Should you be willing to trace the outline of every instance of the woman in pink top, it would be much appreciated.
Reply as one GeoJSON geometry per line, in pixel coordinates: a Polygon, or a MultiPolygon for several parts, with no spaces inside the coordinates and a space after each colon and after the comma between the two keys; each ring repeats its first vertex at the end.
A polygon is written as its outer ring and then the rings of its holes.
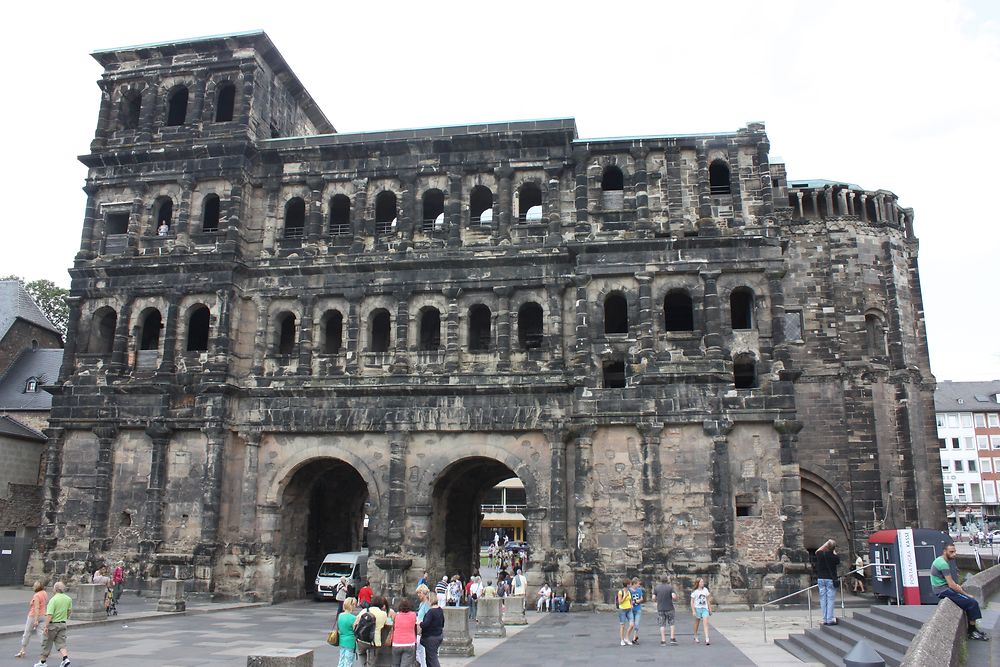
{"type": "Polygon", "coordinates": [[[40,623],[45,617],[48,600],[48,595],[40,581],[35,581],[33,585],[34,594],[29,604],[27,620],[22,638],[20,651],[14,656],[18,658],[24,657],[29,641],[31,634],[37,630],[39,635],[39,641],[43,643],[44,637],[40,623]]]}
{"type": "Polygon", "coordinates": [[[415,664],[417,636],[419,632],[419,627],[416,615],[409,600],[404,598],[400,603],[394,619],[392,642],[392,667],[411,667],[415,664]]]}

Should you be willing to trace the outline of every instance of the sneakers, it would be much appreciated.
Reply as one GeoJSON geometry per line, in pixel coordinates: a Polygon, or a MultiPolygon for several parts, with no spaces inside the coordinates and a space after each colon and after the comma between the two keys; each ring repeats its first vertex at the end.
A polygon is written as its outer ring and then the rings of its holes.
{"type": "Polygon", "coordinates": [[[661,640],[660,644],[661,646],[665,646],[666,645],[666,641],[665,640],[661,640]]]}
{"type": "Polygon", "coordinates": [[[624,639],[622,639],[620,643],[621,646],[626,646],[626,643],[624,639]]]}
{"type": "Polygon", "coordinates": [[[989,641],[989,636],[982,632],[978,630],[974,630],[968,633],[968,637],[970,640],[989,641]]]}
{"type": "Polygon", "coordinates": [[[694,643],[699,643],[699,638],[696,634],[696,636],[694,636],[694,643]]]}
{"type": "Polygon", "coordinates": [[[711,645],[710,644],[710,641],[706,639],[705,644],[707,646],[711,645]]]}
{"type": "Polygon", "coordinates": [[[678,645],[678,641],[674,638],[671,638],[669,643],[671,644],[669,645],[678,645]]]}
{"type": "Polygon", "coordinates": [[[633,644],[637,644],[639,643],[639,639],[638,635],[637,635],[632,638],[632,642],[633,644]]]}
{"type": "Polygon", "coordinates": [[[625,639],[626,646],[627,645],[633,645],[633,642],[629,639],[625,639]]]}
{"type": "Polygon", "coordinates": [[[41,661],[37,661],[33,667],[48,667],[46,662],[41,661]]]}

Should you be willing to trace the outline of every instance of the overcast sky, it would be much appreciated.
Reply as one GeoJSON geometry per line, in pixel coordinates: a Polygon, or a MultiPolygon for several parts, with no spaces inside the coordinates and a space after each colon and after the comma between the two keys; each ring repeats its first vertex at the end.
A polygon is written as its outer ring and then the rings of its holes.
{"type": "Polygon", "coordinates": [[[661,135],[737,130],[749,121],[765,121],[773,156],[786,162],[790,179],[825,178],[895,191],[902,206],[914,208],[932,368],[938,380],[1000,380],[1000,217],[997,212],[1000,190],[988,167],[1000,154],[1000,2],[704,2],[607,2],[399,3],[194,2],[141,3],[133,2],[21,3],[8,11],[7,33],[0,43],[6,71],[0,116],[4,133],[0,180],[6,214],[0,254],[0,273],[50,279],[68,287],[67,271],[78,248],[83,217],[85,169],[75,158],[87,152],[97,119],[101,68],[88,54],[99,49],[263,28],[340,132],[569,116],[576,118],[581,137],[661,135]]]}

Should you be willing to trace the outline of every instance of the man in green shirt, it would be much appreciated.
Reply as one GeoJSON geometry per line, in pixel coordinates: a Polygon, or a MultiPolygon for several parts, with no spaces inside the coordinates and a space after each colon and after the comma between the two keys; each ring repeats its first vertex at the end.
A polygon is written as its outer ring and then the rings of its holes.
{"type": "Polygon", "coordinates": [[[65,593],[66,585],[60,581],[53,585],[54,594],[48,603],[46,611],[46,623],[43,629],[44,637],[40,658],[34,667],[47,667],[47,659],[54,644],[63,657],[59,667],[70,667],[70,661],[66,647],[66,625],[72,610],[72,599],[65,593]]]}
{"type": "Polygon", "coordinates": [[[940,556],[933,561],[930,572],[930,580],[933,592],[941,599],[948,598],[965,611],[968,622],[968,638],[975,640],[988,641],[989,637],[977,628],[977,622],[982,616],[979,604],[973,597],[968,595],[958,583],[957,556],[957,551],[954,543],[948,543],[940,556]]]}

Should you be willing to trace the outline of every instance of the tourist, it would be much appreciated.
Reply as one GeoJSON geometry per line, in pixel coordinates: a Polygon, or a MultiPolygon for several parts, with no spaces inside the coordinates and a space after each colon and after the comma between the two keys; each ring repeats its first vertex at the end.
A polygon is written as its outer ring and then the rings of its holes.
{"type": "Polygon", "coordinates": [[[400,602],[393,621],[392,638],[392,667],[412,667],[415,661],[417,637],[419,633],[419,627],[416,614],[409,599],[403,598],[400,602]]]}
{"type": "MultiPolygon", "coordinates": [[[[429,589],[426,585],[418,586],[416,593],[419,601],[417,612],[417,622],[421,623],[430,607],[430,601],[431,597],[429,589]]],[[[417,642],[416,649],[416,660],[420,667],[426,667],[426,659],[425,648],[422,642],[417,642]]]]}
{"type": "Polygon", "coordinates": [[[515,569],[515,575],[512,581],[512,594],[516,596],[524,596],[526,592],[526,579],[523,575],[520,569],[515,569]]]}
{"type": "Polygon", "coordinates": [[[865,562],[860,553],[858,553],[855,563],[855,571],[853,574],[852,591],[855,593],[865,593],[865,570],[864,572],[865,562]]]}
{"type": "Polygon", "coordinates": [[[431,606],[421,622],[421,642],[425,649],[426,663],[427,667],[440,667],[438,652],[443,639],[444,619],[444,614],[434,597],[430,601],[431,606]]]}
{"type": "Polygon", "coordinates": [[[354,625],[356,621],[356,617],[354,613],[357,603],[356,598],[349,597],[344,600],[342,611],[336,617],[335,623],[339,634],[338,644],[340,651],[338,667],[352,667],[355,659],[357,645],[354,630],[354,625]]]}
{"type": "Polygon", "coordinates": [[[367,608],[371,602],[373,594],[373,590],[370,585],[370,581],[366,580],[363,586],[358,593],[357,601],[361,608],[367,608]]]}
{"type": "Polygon", "coordinates": [[[483,587],[480,576],[477,574],[470,578],[470,582],[466,590],[469,609],[469,616],[471,620],[476,620],[478,611],[478,599],[482,593],[483,587]]]}
{"type": "Polygon", "coordinates": [[[417,583],[417,589],[421,586],[428,586],[428,576],[429,576],[428,572],[424,571],[421,577],[417,583]]]}
{"type": "Polygon", "coordinates": [[[53,595],[48,601],[46,609],[46,619],[43,629],[44,638],[39,660],[35,665],[45,667],[53,646],[59,651],[62,656],[60,667],[69,667],[71,663],[66,646],[66,625],[72,610],[72,600],[65,592],[66,588],[65,583],[58,581],[53,586],[53,595]]]}
{"type": "Polygon", "coordinates": [[[837,621],[835,617],[835,589],[834,584],[837,577],[837,569],[840,563],[840,557],[836,553],[836,543],[834,539],[830,539],[817,550],[815,556],[816,562],[815,567],[817,575],[821,610],[823,618],[822,625],[836,625],[837,621]]]}
{"type": "Polygon", "coordinates": [[[548,611],[552,611],[552,591],[547,582],[544,582],[542,586],[537,593],[536,612],[548,611]]]}
{"type": "Polygon", "coordinates": [[[48,601],[48,595],[43,584],[39,581],[34,581],[33,588],[34,593],[29,603],[28,613],[19,651],[14,657],[19,658],[24,657],[29,643],[30,637],[33,633],[37,632],[40,645],[44,640],[44,635],[40,626],[42,621],[46,614],[46,609],[48,601]]]}
{"type": "Polygon", "coordinates": [[[168,235],[170,230],[169,225],[164,221],[162,221],[157,228],[157,235],[160,237],[164,237],[168,235]]]}
{"type": "Polygon", "coordinates": [[[338,614],[342,612],[344,603],[348,596],[348,583],[346,577],[342,576],[336,585],[335,592],[335,598],[338,604],[338,614]]]}
{"type": "Polygon", "coordinates": [[[618,610],[620,629],[620,646],[632,645],[631,635],[633,628],[632,603],[632,597],[630,589],[631,580],[627,578],[622,581],[622,588],[616,592],[616,606],[618,610]]]}
{"type": "Polygon", "coordinates": [[[116,605],[123,593],[123,584],[125,575],[124,566],[124,561],[119,561],[113,571],[112,578],[112,589],[113,601],[116,605]]]}
{"type": "Polygon", "coordinates": [[[665,574],[661,579],[661,583],[655,587],[652,597],[657,606],[657,621],[660,629],[661,645],[666,645],[666,625],[670,626],[670,645],[677,645],[675,629],[675,610],[674,603],[678,598],[671,584],[669,575],[665,574]]]}
{"type": "Polygon", "coordinates": [[[708,618],[711,613],[711,594],[705,585],[704,578],[697,578],[695,590],[691,594],[691,607],[693,616],[695,620],[694,625],[694,642],[698,644],[699,640],[698,633],[699,625],[703,624],[704,630],[705,646],[710,645],[709,628],[709,623],[708,618]]]}
{"type": "Polygon", "coordinates": [[[978,601],[967,593],[958,583],[957,556],[957,551],[954,543],[948,543],[941,555],[933,561],[930,571],[930,580],[933,592],[937,595],[939,599],[948,598],[965,612],[968,625],[967,630],[968,638],[973,640],[988,641],[990,637],[978,628],[978,621],[983,617],[978,601]]]}
{"type": "Polygon", "coordinates": [[[459,606],[460,604],[463,590],[463,586],[461,580],[460,575],[457,574],[452,577],[447,589],[447,606],[459,606]]]}
{"type": "Polygon", "coordinates": [[[355,634],[357,642],[357,653],[362,665],[373,667],[377,664],[377,651],[383,644],[383,632],[389,621],[387,600],[379,596],[374,596],[370,605],[363,613],[359,615],[355,623],[355,634]]]}
{"type": "Polygon", "coordinates": [[[482,589],[481,597],[486,598],[491,598],[498,597],[498,593],[493,581],[488,579],[487,585],[482,589]]]}
{"type": "Polygon", "coordinates": [[[110,588],[111,582],[111,578],[107,574],[107,567],[102,565],[92,576],[92,583],[94,584],[103,585],[108,588],[110,588]]]}
{"type": "Polygon", "coordinates": [[[435,593],[437,598],[438,606],[443,607],[446,605],[447,595],[449,584],[447,576],[443,576],[441,580],[435,585],[435,593]]]}
{"type": "Polygon", "coordinates": [[[633,617],[633,635],[632,640],[634,644],[639,644],[639,638],[638,634],[642,610],[641,605],[645,600],[645,592],[638,577],[633,577],[630,589],[633,601],[632,609],[633,617]]]}

